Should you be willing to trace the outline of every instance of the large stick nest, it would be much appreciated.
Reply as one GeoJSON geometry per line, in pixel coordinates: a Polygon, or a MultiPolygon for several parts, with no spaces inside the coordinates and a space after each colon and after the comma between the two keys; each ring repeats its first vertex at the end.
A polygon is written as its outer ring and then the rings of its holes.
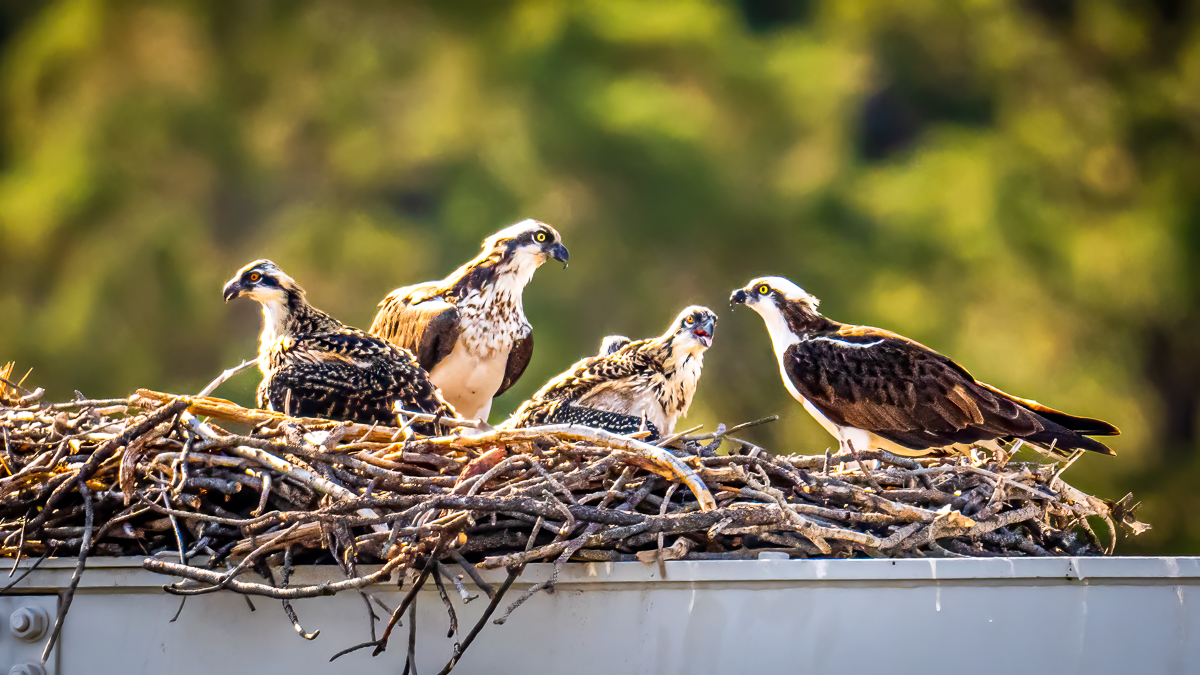
{"type": "MultiPolygon", "coordinates": [[[[407,429],[305,419],[237,406],[225,400],[141,391],[131,398],[43,404],[40,394],[0,384],[0,472],[0,553],[10,556],[78,555],[81,567],[87,555],[142,556],[146,569],[185,579],[165,588],[181,596],[225,590],[271,597],[287,600],[359,589],[412,570],[412,595],[429,577],[452,580],[464,598],[463,576],[448,573],[455,563],[493,599],[484,621],[523,565],[537,561],[642,561],[752,559],[767,551],[794,557],[915,557],[1101,555],[1114,550],[1118,522],[1139,533],[1130,497],[1111,503],[1083,493],[1062,481],[1063,464],[1009,461],[1008,455],[913,460],[878,451],[819,456],[775,455],[731,435],[737,428],[669,439],[657,445],[586,428],[559,426],[514,430],[480,430],[461,420],[437,420],[450,434],[426,439],[407,429]],[[287,587],[292,565],[299,562],[338,564],[346,580],[309,587],[287,587]],[[509,568],[509,580],[499,592],[482,582],[474,568],[509,568]],[[361,575],[357,566],[371,562],[383,567],[361,575]],[[1103,542],[1089,520],[1107,525],[1103,542]]],[[[408,601],[394,611],[383,637],[365,644],[381,651],[408,601]]]]}

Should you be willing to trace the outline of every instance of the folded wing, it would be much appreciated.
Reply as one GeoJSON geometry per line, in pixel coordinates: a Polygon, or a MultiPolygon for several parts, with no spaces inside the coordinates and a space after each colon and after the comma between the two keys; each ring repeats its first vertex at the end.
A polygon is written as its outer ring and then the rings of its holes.
{"type": "Polygon", "coordinates": [[[355,332],[304,336],[290,341],[282,353],[282,364],[260,387],[260,404],[292,415],[344,419],[367,423],[396,424],[394,403],[407,410],[435,414],[454,415],[453,409],[444,401],[424,370],[419,367],[408,353],[367,335],[355,332]]]}
{"type": "Polygon", "coordinates": [[[430,371],[452,351],[462,331],[459,313],[456,306],[430,294],[435,288],[430,283],[396,289],[381,302],[381,307],[371,327],[370,332],[413,353],[422,367],[430,371]]]}
{"type": "Polygon", "coordinates": [[[975,380],[965,369],[946,357],[915,342],[886,331],[849,327],[827,336],[810,337],[789,347],[783,355],[783,367],[795,390],[836,425],[866,430],[902,446],[918,450],[1018,437],[1047,448],[1052,443],[1057,450],[1084,449],[1113,455],[1107,447],[1082,434],[1118,434],[1113,426],[1095,419],[1076,417],[1015,397],[975,380]]]}

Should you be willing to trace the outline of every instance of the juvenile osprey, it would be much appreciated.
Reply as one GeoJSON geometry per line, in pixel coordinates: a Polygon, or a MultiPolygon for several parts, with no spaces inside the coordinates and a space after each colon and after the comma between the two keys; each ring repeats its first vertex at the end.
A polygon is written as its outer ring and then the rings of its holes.
{"type": "Polygon", "coordinates": [[[372,333],[413,352],[446,398],[463,417],[487,421],[493,398],[505,392],[520,378],[530,360],[533,348],[532,330],[523,312],[522,293],[537,269],[551,257],[567,265],[568,253],[557,230],[548,225],[531,219],[522,221],[492,235],[484,241],[481,253],[442,280],[408,286],[393,291],[380,303],[381,307],[370,329],[372,333]]]}
{"type": "Polygon", "coordinates": [[[308,303],[303,289],[269,260],[258,260],[241,269],[223,288],[225,301],[244,295],[262,304],[264,321],[260,341],[258,364],[264,377],[257,391],[258,407],[294,415],[397,425],[393,403],[406,410],[455,417],[455,411],[441,396],[426,371],[416,364],[410,353],[358,329],[348,327],[308,303]]]}
{"type": "Polygon", "coordinates": [[[764,277],[732,293],[730,305],[745,304],[762,315],[772,340],[784,383],[791,395],[843,446],[852,444],[854,450],[883,449],[900,455],[919,456],[934,453],[964,453],[974,444],[997,448],[997,442],[1016,439],[1060,454],[1079,449],[1113,455],[1108,447],[1086,436],[1119,435],[1119,429],[1101,420],[1074,416],[1010,395],[975,379],[956,362],[918,343],[891,332],[872,327],[848,325],[825,319],[817,310],[818,300],[791,282],[779,277],[764,277]]]}
{"type": "Polygon", "coordinates": [[[598,352],[598,356],[604,356],[612,354],[633,341],[629,338],[621,335],[611,335],[605,337],[602,341],[601,346],[598,352]]]}
{"type": "Polygon", "coordinates": [[[530,400],[525,402],[503,426],[511,428],[560,423],[573,423],[605,429],[622,435],[640,431],[644,419],[652,441],[662,434],[671,434],[679,417],[685,415],[691,403],[702,369],[704,353],[712,343],[717,316],[708,308],[693,306],[683,310],[664,335],[634,342],[616,335],[606,338],[598,355],[582,359],[541,388],[530,400]]]}

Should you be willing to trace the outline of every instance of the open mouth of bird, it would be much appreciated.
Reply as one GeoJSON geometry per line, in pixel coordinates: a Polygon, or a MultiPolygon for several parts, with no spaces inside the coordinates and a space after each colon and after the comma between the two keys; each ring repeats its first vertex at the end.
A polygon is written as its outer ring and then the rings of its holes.
{"type": "Polygon", "coordinates": [[[702,329],[697,329],[692,332],[693,334],[702,345],[706,348],[710,347],[712,343],[712,336],[706,331],[702,329]]]}

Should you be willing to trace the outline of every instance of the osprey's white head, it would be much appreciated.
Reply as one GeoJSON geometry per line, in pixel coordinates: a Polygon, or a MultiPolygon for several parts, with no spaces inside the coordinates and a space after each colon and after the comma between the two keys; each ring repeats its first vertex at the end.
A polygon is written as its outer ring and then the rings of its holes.
{"type": "Polygon", "coordinates": [[[805,327],[821,316],[818,310],[819,300],[786,278],[778,277],[760,277],[751,281],[744,287],[733,292],[730,299],[731,306],[743,304],[760,314],[765,322],[777,353],[781,352],[799,340],[805,327]]]}
{"type": "Polygon", "coordinates": [[[431,290],[435,294],[456,301],[477,293],[491,294],[492,298],[508,298],[519,307],[521,293],[539,267],[552,257],[566,266],[569,256],[558,232],[550,225],[531,219],[526,219],[503,229],[486,238],[478,255],[458,268],[431,290]]]}
{"type": "Polygon", "coordinates": [[[261,304],[264,319],[263,330],[260,336],[260,350],[272,344],[280,337],[298,332],[316,332],[342,325],[333,318],[308,304],[304,291],[295,281],[270,260],[260,259],[246,265],[225,284],[223,295],[226,302],[239,297],[247,297],[261,304]]]}
{"type": "Polygon", "coordinates": [[[734,291],[731,297],[731,304],[744,304],[762,313],[759,307],[768,304],[779,306],[785,303],[800,303],[806,306],[808,310],[814,314],[818,314],[819,300],[794,283],[785,278],[776,276],[754,278],[743,288],[734,291]]]}
{"type": "Polygon", "coordinates": [[[285,332],[285,327],[296,310],[306,303],[304,291],[295,281],[270,260],[261,259],[244,266],[223,288],[223,296],[226,302],[238,297],[247,297],[261,304],[264,320],[264,326],[261,338],[262,345],[270,344],[277,337],[285,332]]]}
{"type": "Polygon", "coordinates": [[[223,290],[223,296],[226,302],[237,297],[245,296],[265,305],[272,304],[287,304],[289,296],[304,297],[304,292],[295,281],[270,260],[259,259],[243,267],[227,283],[223,290]]]}
{"type": "Polygon", "coordinates": [[[689,306],[680,313],[667,331],[660,338],[670,344],[674,353],[697,355],[707,350],[712,344],[717,318],[716,314],[706,307],[698,306],[689,306]]]}
{"type": "Polygon", "coordinates": [[[483,242],[482,255],[495,262],[500,269],[531,275],[533,271],[552,258],[566,265],[569,259],[569,254],[562,242],[561,236],[551,225],[532,219],[526,219],[496,232],[483,242]]]}

